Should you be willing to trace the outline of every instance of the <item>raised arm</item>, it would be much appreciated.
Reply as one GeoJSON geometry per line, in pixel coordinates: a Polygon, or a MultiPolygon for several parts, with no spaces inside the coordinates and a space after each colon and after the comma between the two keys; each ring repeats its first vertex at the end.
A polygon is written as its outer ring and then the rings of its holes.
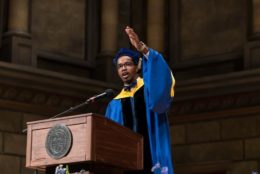
{"type": "Polygon", "coordinates": [[[154,50],[149,48],[140,41],[138,36],[133,29],[127,26],[125,30],[127,34],[132,45],[140,52],[144,55],[142,69],[145,86],[146,91],[147,95],[147,101],[149,105],[149,108],[158,113],[161,113],[167,111],[174,95],[174,89],[175,81],[172,73],[169,67],[161,54],[154,50]]]}
{"type": "Polygon", "coordinates": [[[146,89],[148,94],[147,96],[147,100],[149,103],[149,108],[158,113],[162,113],[167,111],[170,106],[172,99],[174,95],[174,90],[175,80],[170,69],[167,64],[162,55],[156,51],[150,48],[149,49],[149,53],[148,58],[143,58],[142,70],[145,86],[146,89]]]}

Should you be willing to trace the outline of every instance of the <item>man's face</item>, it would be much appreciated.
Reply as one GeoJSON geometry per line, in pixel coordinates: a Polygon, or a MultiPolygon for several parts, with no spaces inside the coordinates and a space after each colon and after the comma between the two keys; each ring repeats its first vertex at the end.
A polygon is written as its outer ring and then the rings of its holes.
{"type": "Polygon", "coordinates": [[[120,77],[124,84],[131,84],[137,77],[137,67],[134,63],[131,57],[127,56],[121,56],[117,61],[117,69],[119,77],[120,77]]]}

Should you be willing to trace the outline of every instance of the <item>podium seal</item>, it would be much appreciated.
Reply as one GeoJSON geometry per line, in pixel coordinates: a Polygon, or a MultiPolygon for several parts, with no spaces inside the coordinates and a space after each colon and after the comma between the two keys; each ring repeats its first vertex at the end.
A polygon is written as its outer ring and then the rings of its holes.
{"type": "Polygon", "coordinates": [[[72,143],[72,137],[70,129],[66,126],[61,124],[56,124],[55,126],[50,129],[47,135],[45,143],[45,147],[47,152],[49,156],[55,159],[59,159],[65,156],[70,150],[72,143]]]}

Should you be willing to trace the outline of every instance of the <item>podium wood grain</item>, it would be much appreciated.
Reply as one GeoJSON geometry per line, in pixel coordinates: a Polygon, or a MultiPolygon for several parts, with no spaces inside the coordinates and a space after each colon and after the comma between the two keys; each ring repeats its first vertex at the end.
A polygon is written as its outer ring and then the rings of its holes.
{"type": "Polygon", "coordinates": [[[99,115],[88,113],[90,114],[85,114],[52,119],[41,120],[27,123],[27,142],[26,163],[26,167],[39,169],[51,166],[56,166],[60,164],[87,163],[109,166],[116,168],[119,168],[127,170],[139,170],[143,168],[143,140],[142,136],[133,132],[129,129],[118,124],[99,115]],[[45,147],[45,143],[48,131],[56,124],[64,124],[69,128],[72,134],[72,145],[68,154],[64,157],[60,159],[52,159],[47,153],[45,147]]]}

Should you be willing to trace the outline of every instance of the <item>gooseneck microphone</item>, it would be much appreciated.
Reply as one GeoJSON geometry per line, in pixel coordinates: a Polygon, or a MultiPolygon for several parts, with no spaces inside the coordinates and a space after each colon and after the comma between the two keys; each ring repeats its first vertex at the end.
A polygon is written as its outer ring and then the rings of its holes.
{"type": "Polygon", "coordinates": [[[100,94],[94,96],[88,99],[84,102],[80,104],[73,107],[71,107],[67,110],[65,110],[65,111],[58,114],[50,118],[51,119],[58,117],[65,114],[73,111],[81,107],[90,103],[92,103],[101,98],[110,96],[115,93],[114,92],[112,89],[107,89],[106,91],[100,94]]]}
{"type": "Polygon", "coordinates": [[[107,89],[106,91],[100,94],[94,96],[86,100],[86,102],[91,103],[92,101],[92,103],[99,99],[106,97],[112,96],[114,93],[115,92],[111,89],[107,89]]]}
{"type": "MultiPolygon", "coordinates": [[[[68,109],[50,118],[51,119],[59,117],[63,115],[71,112],[81,107],[90,103],[93,103],[98,100],[105,97],[109,97],[114,95],[114,91],[111,89],[106,89],[108,90],[104,90],[106,91],[102,93],[94,96],[88,99],[84,102],[80,104],[73,107],[71,107],[68,109]]],[[[28,130],[26,129],[25,129],[21,132],[25,132],[28,130]]]]}

